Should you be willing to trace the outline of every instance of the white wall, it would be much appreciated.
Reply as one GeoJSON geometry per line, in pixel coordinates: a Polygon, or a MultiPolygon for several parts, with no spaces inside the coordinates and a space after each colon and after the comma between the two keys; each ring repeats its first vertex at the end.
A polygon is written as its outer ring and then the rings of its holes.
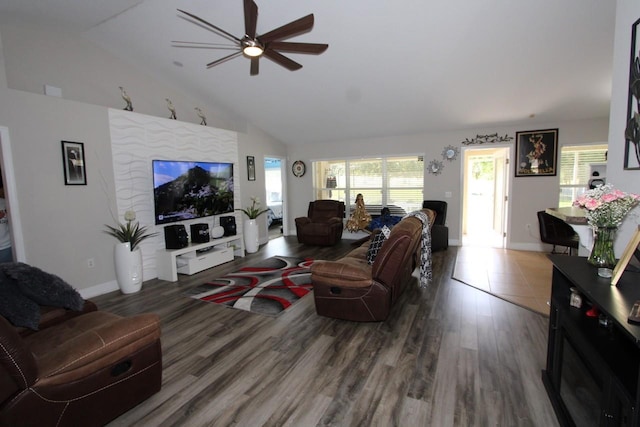
{"type": "MultiPolygon", "coordinates": [[[[626,126],[627,114],[627,100],[630,64],[631,34],[632,25],[640,16],[640,3],[636,0],[617,0],[616,23],[614,47],[614,57],[612,95],[610,114],[609,149],[607,165],[607,182],[611,182],[617,187],[625,191],[640,194],[640,170],[624,170],[624,130],[626,126]]],[[[640,208],[637,207],[625,220],[619,232],[615,244],[616,256],[620,256],[640,221],[640,208]]],[[[636,57],[640,47],[636,45],[636,57]]]]}
{"type": "Polygon", "coordinates": [[[209,126],[238,131],[246,131],[246,124],[231,113],[216,105],[213,99],[201,99],[197,93],[184,93],[145,71],[138,69],[76,33],[66,33],[24,24],[16,25],[2,24],[0,31],[4,46],[4,59],[8,88],[41,94],[45,84],[61,88],[63,98],[91,104],[121,109],[125,106],[118,87],[123,86],[132,99],[135,112],[166,118],[170,115],[165,98],[171,99],[176,109],[179,120],[198,124],[200,120],[194,109],[197,105],[204,110],[209,126]]]}
{"type": "MultiPolygon", "coordinates": [[[[529,127],[499,127],[414,135],[404,135],[372,139],[298,146],[290,146],[288,152],[289,164],[298,159],[302,160],[310,167],[313,160],[344,158],[357,158],[387,155],[424,154],[425,167],[432,159],[443,161],[445,170],[438,176],[425,172],[424,198],[446,200],[448,204],[447,221],[449,228],[449,238],[455,245],[461,238],[462,174],[462,155],[452,162],[442,160],[442,150],[449,145],[462,147],[461,141],[480,135],[495,133],[514,136],[516,131],[555,128],[559,128],[559,146],[606,142],[608,133],[608,119],[603,119],[549,123],[540,123],[533,121],[529,127]],[[445,194],[449,190],[454,196],[450,199],[445,199],[445,194]]],[[[559,177],[524,177],[514,178],[514,168],[511,164],[509,174],[511,180],[508,240],[510,249],[542,250],[536,225],[530,232],[525,228],[525,224],[538,224],[536,212],[558,204],[558,189],[559,177]]],[[[308,173],[303,178],[296,178],[288,173],[290,210],[288,228],[294,228],[293,218],[306,215],[309,200],[313,197],[312,174],[308,173]]],[[[502,146],[510,146],[514,158],[514,141],[509,144],[498,144],[502,146]]]]}

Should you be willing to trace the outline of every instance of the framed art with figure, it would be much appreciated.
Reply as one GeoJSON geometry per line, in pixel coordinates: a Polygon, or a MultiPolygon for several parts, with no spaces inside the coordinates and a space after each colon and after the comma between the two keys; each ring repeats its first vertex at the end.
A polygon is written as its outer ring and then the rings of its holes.
{"type": "Polygon", "coordinates": [[[516,156],[515,177],[538,176],[556,176],[557,170],[558,129],[547,129],[541,130],[516,132],[516,156]]]}
{"type": "Polygon", "coordinates": [[[254,156],[247,156],[247,164],[248,180],[250,181],[254,181],[256,180],[255,171],[255,160],[254,156]]]}
{"type": "Polygon", "coordinates": [[[640,18],[632,25],[631,55],[630,60],[630,68],[627,121],[625,131],[625,143],[624,166],[624,170],[636,170],[640,169],[640,32],[638,31],[640,26],[640,18]]]}
{"type": "Polygon", "coordinates": [[[62,145],[63,166],[65,185],[87,185],[86,172],[86,168],[84,150],[84,144],[79,142],[61,141],[62,145]]]}

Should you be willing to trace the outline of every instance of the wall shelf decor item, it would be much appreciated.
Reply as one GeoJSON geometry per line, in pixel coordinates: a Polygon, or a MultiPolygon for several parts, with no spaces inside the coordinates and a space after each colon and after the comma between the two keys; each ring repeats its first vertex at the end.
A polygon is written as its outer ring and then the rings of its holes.
{"type": "Polygon", "coordinates": [[[300,160],[298,160],[293,163],[292,168],[292,172],[294,176],[299,177],[303,177],[306,172],[306,166],[304,162],[300,160]]]}
{"type": "Polygon", "coordinates": [[[172,102],[169,98],[165,98],[165,99],[167,103],[167,107],[170,112],[169,120],[170,119],[177,120],[176,110],[172,102]]]}
{"type": "Polygon", "coordinates": [[[256,180],[255,169],[255,160],[254,156],[247,156],[247,166],[248,180],[250,181],[254,181],[256,180]]]}
{"type": "Polygon", "coordinates": [[[122,86],[118,86],[121,92],[121,96],[125,102],[126,104],[124,108],[123,109],[127,111],[133,111],[132,102],[131,98],[130,97],[122,86]]]}
{"type": "Polygon", "coordinates": [[[427,168],[428,173],[435,175],[439,175],[442,171],[444,168],[444,163],[438,160],[433,160],[428,163],[427,168]]]}
{"type": "Polygon", "coordinates": [[[447,146],[443,149],[442,156],[444,160],[452,161],[456,159],[459,153],[459,149],[460,148],[451,145],[447,146]]]}
{"type": "Polygon", "coordinates": [[[538,176],[555,176],[557,172],[558,129],[548,129],[544,130],[525,131],[516,133],[516,156],[515,177],[538,176]]]}
{"type": "Polygon", "coordinates": [[[483,135],[476,135],[476,137],[471,139],[465,138],[465,140],[461,142],[464,145],[472,145],[490,143],[510,142],[514,138],[505,134],[505,136],[500,136],[496,133],[493,134],[483,135]]]}
{"type": "Polygon", "coordinates": [[[207,122],[206,117],[203,112],[199,107],[196,107],[194,108],[197,113],[198,116],[201,120],[200,124],[204,126],[207,126],[207,122]]]}
{"type": "Polygon", "coordinates": [[[61,141],[62,145],[63,168],[64,172],[65,185],[87,185],[86,174],[86,168],[84,152],[84,144],[79,142],[61,141]]]}
{"type": "Polygon", "coordinates": [[[640,35],[638,31],[640,24],[640,18],[632,25],[631,55],[630,62],[630,71],[628,101],[628,106],[627,123],[625,131],[625,144],[624,169],[628,170],[635,169],[640,169],[640,35]]]}

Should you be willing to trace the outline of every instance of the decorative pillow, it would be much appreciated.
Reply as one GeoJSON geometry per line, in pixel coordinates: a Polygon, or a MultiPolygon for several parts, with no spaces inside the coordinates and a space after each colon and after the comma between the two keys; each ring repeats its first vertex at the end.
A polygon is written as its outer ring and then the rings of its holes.
{"type": "Polygon", "coordinates": [[[380,232],[373,237],[370,243],[367,253],[367,261],[369,265],[372,265],[374,262],[380,249],[387,238],[386,234],[384,232],[380,232]]]}
{"type": "Polygon", "coordinates": [[[23,295],[39,305],[58,307],[69,309],[77,311],[81,311],[84,305],[84,301],[80,294],[72,287],[59,277],[55,275],[47,273],[35,267],[22,263],[5,263],[0,265],[0,270],[8,277],[15,281],[16,286],[23,295]]]}
{"type": "Polygon", "coordinates": [[[38,304],[21,293],[14,280],[8,277],[0,270],[0,314],[4,317],[12,324],[17,327],[22,327],[29,328],[37,331],[40,319],[40,308],[38,304]]]}

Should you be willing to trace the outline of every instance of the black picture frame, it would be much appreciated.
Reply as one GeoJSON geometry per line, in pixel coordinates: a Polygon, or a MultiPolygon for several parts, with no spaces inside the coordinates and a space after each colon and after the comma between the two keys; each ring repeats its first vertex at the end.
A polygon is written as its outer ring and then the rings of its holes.
{"type": "Polygon", "coordinates": [[[65,185],[87,185],[86,167],[84,147],[84,143],[68,141],[61,141],[63,163],[64,177],[65,185]]]}
{"type": "Polygon", "coordinates": [[[256,180],[255,171],[255,160],[254,156],[247,156],[247,166],[248,180],[250,181],[254,181],[256,180]]]}
{"type": "Polygon", "coordinates": [[[628,90],[628,107],[625,135],[624,170],[640,170],[640,124],[635,119],[635,115],[640,113],[640,33],[638,30],[640,26],[640,18],[632,26],[632,33],[630,57],[630,72],[628,90]]]}
{"type": "Polygon", "coordinates": [[[559,129],[547,129],[516,132],[515,162],[515,176],[520,177],[543,176],[555,176],[557,173],[557,163],[558,137],[559,129]]]}

